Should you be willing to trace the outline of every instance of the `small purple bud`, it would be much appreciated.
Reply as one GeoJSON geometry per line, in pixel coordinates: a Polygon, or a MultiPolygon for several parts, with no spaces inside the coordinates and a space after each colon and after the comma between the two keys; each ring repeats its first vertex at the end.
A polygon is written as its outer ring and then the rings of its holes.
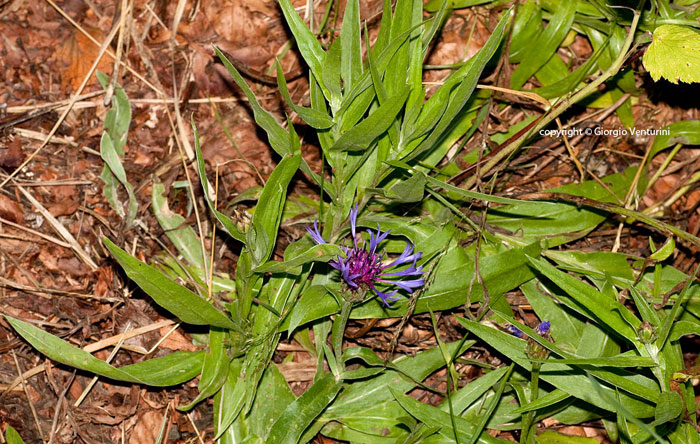
{"type": "Polygon", "coordinates": [[[538,334],[541,336],[545,336],[549,331],[551,324],[549,321],[544,321],[539,324],[539,325],[537,329],[538,334]]]}
{"type": "Polygon", "coordinates": [[[506,330],[514,336],[518,337],[519,338],[523,338],[524,334],[520,329],[511,324],[510,324],[506,326],[506,330]]]}

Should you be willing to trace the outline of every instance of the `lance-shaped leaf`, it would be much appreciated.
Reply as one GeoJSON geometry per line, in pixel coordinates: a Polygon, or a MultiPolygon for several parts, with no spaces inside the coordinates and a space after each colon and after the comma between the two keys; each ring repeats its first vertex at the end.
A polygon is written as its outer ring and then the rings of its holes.
{"type": "MultiPolygon", "coordinates": [[[[251,252],[255,265],[261,264],[268,259],[274,248],[278,229],[286,199],[287,187],[299,167],[301,160],[301,155],[298,148],[293,155],[285,157],[278,165],[270,176],[266,183],[253,215],[251,225],[247,233],[247,244],[251,252]]],[[[290,137],[297,138],[290,123],[290,137]]]]}
{"type": "Polygon", "coordinates": [[[161,358],[156,358],[139,363],[117,368],[93,356],[89,353],[45,331],[23,321],[5,315],[7,320],[17,332],[21,336],[40,352],[52,359],[63,364],[115,380],[155,386],[167,386],[176,385],[194,378],[201,371],[204,352],[176,352],[161,358]]]}
{"type": "Polygon", "coordinates": [[[172,313],[185,323],[197,325],[209,325],[229,329],[240,330],[236,324],[222,312],[207,301],[191,291],[169,279],[165,274],[153,267],[144,263],[128,254],[108,239],[103,238],[105,245],[124,270],[127,276],[131,279],[159,305],[172,313]]]}

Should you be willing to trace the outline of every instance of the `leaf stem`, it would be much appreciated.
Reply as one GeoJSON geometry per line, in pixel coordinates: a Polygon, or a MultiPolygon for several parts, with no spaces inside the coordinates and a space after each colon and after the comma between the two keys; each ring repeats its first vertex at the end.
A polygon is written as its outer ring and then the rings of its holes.
{"type": "Polygon", "coordinates": [[[334,321],[332,328],[332,344],[339,375],[341,378],[345,371],[345,365],[343,359],[343,352],[342,347],[345,328],[354,302],[352,299],[347,299],[343,301],[340,314],[334,321]]]}
{"type": "MultiPolygon", "coordinates": [[[[534,422],[536,410],[531,410],[523,415],[520,443],[522,444],[535,443],[534,436],[536,428],[534,422]]],[[[541,362],[532,362],[532,366],[530,386],[531,392],[529,403],[534,402],[538,396],[538,391],[539,375],[541,366],[541,362]]]]}

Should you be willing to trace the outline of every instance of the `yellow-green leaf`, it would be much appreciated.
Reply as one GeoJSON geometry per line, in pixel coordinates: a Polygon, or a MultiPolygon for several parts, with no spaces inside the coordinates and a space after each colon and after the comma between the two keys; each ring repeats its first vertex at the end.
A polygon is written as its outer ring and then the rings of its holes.
{"type": "Polygon", "coordinates": [[[662,77],[675,84],[679,81],[686,83],[693,83],[700,82],[700,72],[697,68],[700,64],[700,33],[687,26],[673,25],[658,26],[653,33],[653,40],[643,57],[643,65],[649,72],[654,81],[658,81],[662,77]]]}

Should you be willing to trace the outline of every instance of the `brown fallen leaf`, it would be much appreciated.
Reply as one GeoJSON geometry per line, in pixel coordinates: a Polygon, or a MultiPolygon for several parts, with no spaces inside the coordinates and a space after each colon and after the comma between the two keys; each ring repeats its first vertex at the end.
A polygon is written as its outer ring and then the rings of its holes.
{"type": "MultiPolygon", "coordinates": [[[[196,350],[196,346],[193,345],[191,341],[187,340],[181,333],[176,330],[171,333],[161,342],[160,346],[167,349],[175,351],[192,351],[196,350]]],[[[172,326],[166,326],[159,329],[159,333],[161,337],[166,335],[172,328],[172,326]]]]}
{"type": "Polygon", "coordinates": [[[64,200],[52,204],[47,207],[47,210],[55,217],[63,216],[67,216],[71,215],[76,212],[79,207],[79,202],[72,200],[64,200]]]}
{"type": "Polygon", "coordinates": [[[20,139],[16,137],[11,141],[7,145],[6,149],[0,149],[0,166],[8,169],[13,170],[21,165],[25,158],[26,157],[22,150],[22,145],[20,139]]]}
{"type": "Polygon", "coordinates": [[[113,269],[108,266],[99,267],[96,273],[98,278],[97,282],[94,287],[93,292],[97,297],[103,297],[108,295],[111,291],[111,287],[113,279],[113,269]]]}
{"type": "Polygon", "coordinates": [[[10,198],[0,193],[0,217],[16,223],[20,223],[23,219],[24,214],[21,206],[16,202],[10,198]]]}
{"type": "Polygon", "coordinates": [[[132,431],[129,440],[129,444],[146,444],[155,443],[160,429],[163,413],[154,410],[150,410],[140,414],[139,418],[132,431]]]}
{"type": "MultiPolygon", "coordinates": [[[[77,30],[73,30],[70,36],[58,47],[56,55],[60,66],[62,65],[61,76],[61,89],[66,90],[67,85],[73,86],[73,91],[77,90],[92,65],[99,54],[99,47],[97,46],[84,35],[77,30]]],[[[111,73],[113,65],[108,57],[103,56],[98,65],[97,69],[109,75],[111,73]]],[[[98,28],[88,26],[84,26],[85,30],[99,42],[105,39],[105,34],[98,28]]],[[[96,84],[96,77],[93,76],[90,84],[96,84]]]]}
{"type": "Polygon", "coordinates": [[[85,265],[76,257],[72,257],[70,258],[60,259],[58,263],[58,269],[69,274],[73,276],[82,277],[91,274],[91,270],[85,265]]]}

